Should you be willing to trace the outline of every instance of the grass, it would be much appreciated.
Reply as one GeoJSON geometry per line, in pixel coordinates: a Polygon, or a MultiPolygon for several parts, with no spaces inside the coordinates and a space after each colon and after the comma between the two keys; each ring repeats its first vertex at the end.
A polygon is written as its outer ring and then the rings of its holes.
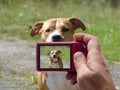
{"type": "MultiPolygon", "coordinates": [[[[119,37],[120,33],[120,21],[119,16],[120,14],[119,9],[120,7],[116,8],[117,9],[111,8],[105,1],[107,0],[97,0],[99,1],[92,0],[95,2],[91,3],[89,1],[91,0],[82,0],[84,1],[78,0],[52,0],[54,1],[48,0],[49,1],[41,0],[35,0],[37,1],[31,0],[25,0],[27,1],[21,0],[1,0],[0,3],[0,37],[11,37],[18,38],[30,41],[35,41],[35,42],[40,40],[38,36],[36,36],[33,38],[30,37],[28,27],[27,29],[27,25],[32,25],[36,22],[40,20],[41,21],[42,20],[43,21],[50,18],[63,17],[76,17],[80,19],[86,24],[87,28],[87,30],[83,33],[88,33],[96,36],[100,38],[103,52],[105,56],[108,61],[120,61],[119,55],[120,53],[120,41],[119,37]]],[[[79,29],[75,31],[78,33],[82,32],[84,32],[79,29]]]]}
{"type": "Polygon", "coordinates": [[[31,82],[33,82],[29,84],[37,84],[37,78],[36,74],[25,72],[21,72],[19,75],[19,76],[31,79],[31,82]]]}
{"type": "Polygon", "coordinates": [[[52,50],[60,50],[61,51],[60,55],[62,59],[62,60],[69,61],[70,59],[70,47],[68,46],[59,46],[55,45],[57,46],[41,46],[40,49],[40,54],[43,55],[48,56],[49,58],[48,53],[52,50]]]}
{"type": "Polygon", "coordinates": [[[31,84],[37,84],[37,78],[36,74],[35,74],[28,72],[23,71],[18,73],[16,70],[11,70],[10,73],[11,75],[16,76],[16,75],[23,78],[28,79],[32,80],[31,81],[30,85],[31,84]]]}

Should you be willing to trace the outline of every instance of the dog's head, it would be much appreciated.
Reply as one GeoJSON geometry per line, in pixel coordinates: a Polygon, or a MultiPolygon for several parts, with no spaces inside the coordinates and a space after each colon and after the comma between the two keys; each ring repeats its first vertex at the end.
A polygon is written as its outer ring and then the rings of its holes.
{"type": "Polygon", "coordinates": [[[80,28],[83,30],[87,29],[86,28],[85,26],[79,19],[75,18],[53,18],[55,19],[50,19],[48,20],[43,22],[43,21],[38,22],[34,24],[31,28],[31,32],[30,30],[31,36],[39,35],[40,36],[42,41],[45,42],[52,42],[67,41],[71,41],[73,40],[73,36],[75,29],[80,28]]]}
{"type": "Polygon", "coordinates": [[[61,51],[59,50],[52,50],[48,52],[49,57],[53,60],[54,60],[58,59],[59,55],[60,52],[61,54],[61,51]]]}

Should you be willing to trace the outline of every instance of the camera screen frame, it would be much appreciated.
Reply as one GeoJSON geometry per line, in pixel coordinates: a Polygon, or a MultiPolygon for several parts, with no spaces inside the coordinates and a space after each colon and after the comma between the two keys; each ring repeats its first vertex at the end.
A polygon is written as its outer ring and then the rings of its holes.
{"type": "MultiPolygon", "coordinates": [[[[60,42],[62,43],[59,42],[54,42],[50,43],[44,42],[39,42],[38,44],[37,42],[36,49],[36,67],[37,71],[71,71],[73,69],[73,65],[71,64],[73,64],[73,60],[71,59],[73,59],[72,50],[72,46],[71,42],[65,43],[60,42]],[[63,68],[48,68],[50,67],[46,68],[42,68],[41,65],[41,48],[43,47],[47,47],[45,46],[49,47],[47,46],[55,46],[53,47],[57,46],[58,48],[58,46],[63,47],[61,46],[68,47],[69,47],[69,51],[70,51],[69,55],[69,59],[70,59],[68,63],[69,63],[70,66],[66,68],[64,66],[64,62],[63,64],[63,68]]],[[[61,56],[61,55],[60,54],[60,56],[61,56]]],[[[49,59],[50,59],[50,58],[49,57],[49,59]]]]}

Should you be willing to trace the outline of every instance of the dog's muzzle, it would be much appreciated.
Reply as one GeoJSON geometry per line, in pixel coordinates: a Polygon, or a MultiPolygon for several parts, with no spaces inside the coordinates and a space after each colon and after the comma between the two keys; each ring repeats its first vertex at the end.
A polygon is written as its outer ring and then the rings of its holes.
{"type": "Polygon", "coordinates": [[[53,55],[53,58],[56,58],[56,55],[53,55]]]}

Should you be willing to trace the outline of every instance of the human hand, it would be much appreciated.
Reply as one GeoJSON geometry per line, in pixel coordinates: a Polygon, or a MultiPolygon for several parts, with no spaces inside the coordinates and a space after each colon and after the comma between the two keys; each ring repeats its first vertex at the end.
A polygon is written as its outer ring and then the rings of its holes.
{"type": "Polygon", "coordinates": [[[102,53],[99,39],[91,35],[82,33],[80,34],[76,34],[74,35],[74,39],[79,42],[84,42],[87,46],[87,48],[88,52],[87,57],[81,52],[76,52],[74,55],[74,60],[76,72],[75,74],[67,72],[69,73],[66,74],[66,78],[71,81],[72,84],[76,84],[77,83],[78,90],[115,90],[115,86],[110,73],[109,68],[102,53]]]}

